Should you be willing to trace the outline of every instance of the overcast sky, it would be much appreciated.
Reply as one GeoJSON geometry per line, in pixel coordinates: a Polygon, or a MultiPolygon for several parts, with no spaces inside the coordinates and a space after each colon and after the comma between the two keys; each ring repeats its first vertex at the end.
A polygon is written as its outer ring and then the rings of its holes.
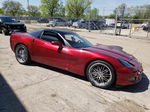
{"type": "MultiPolygon", "coordinates": [[[[100,11],[100,15],[106,15],[112,13],[113,10],[119,5],[123,3],[126,3],[128,7],[132,6],[147,5],[149,4],[150,6],[150,0],[92,0],[92,5],[93,9],[94,7],[99,9],[100,11]]],[[[39,6],[40,5],[40,1],[42,0],[29,0],[30,5],[35,5],[39,6]]],[[[23,4],[24,8],[28,7],[27,6],[27,0],[15,0],[13,1],[18,1],[23,4]]],[[[4,0],[0,0],[0,7],[2,7],[2,2],[6,1],[4,0]]],[[[61,0],[65,5],[65,1],[67,0],[61,0]]]]}

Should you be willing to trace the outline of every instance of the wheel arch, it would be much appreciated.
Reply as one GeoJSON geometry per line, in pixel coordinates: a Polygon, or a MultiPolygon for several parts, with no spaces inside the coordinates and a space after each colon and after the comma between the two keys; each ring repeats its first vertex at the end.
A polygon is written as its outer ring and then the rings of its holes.
{"type": "Polygon", "coordinates": [[[106,62],[111,65],[114,71],[115,77],[114,85],[115,83],[116,85],[116,81],[117,79],[115,67],[112,65],[114,64],[112,64],[108,61],[104,59],[100,58],[95,58],[97,59],[93,59],[89,61],[86,65],[84,69],[84,75],[87,77],[86,71],[89,64],[94,61],[101,60],[106,62]]]}
{"type": "Polygon", "coordinates": [[[14,47],[14,51],[15,51],[17,46],[21,44],[26,46],[28,49],[27,45],[21,42],[17,43],[16,43],[14,47]]]}
{"type": "Polygon", "coordinates": [[[16,47],[21,44],[25,46],[26,47],[27,47],[29,54],[31,57],[31,53],[29,48],[26,44],[22,42],[19,42],[15,44],[14,49],[14,53],[16,51],[16,47]]]}

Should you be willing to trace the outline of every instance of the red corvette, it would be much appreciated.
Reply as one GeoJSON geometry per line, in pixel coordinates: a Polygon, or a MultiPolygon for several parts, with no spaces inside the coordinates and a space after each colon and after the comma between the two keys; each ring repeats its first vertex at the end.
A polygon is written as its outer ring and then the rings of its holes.
{"type": "Polygon", "coordinates": [[[52,66],[72,72],[80,75],[85,76],[88,78],[92,85],[102,88],[108,88],[114,84],[119,85],[129,85],[134,84],[140,81],[142,77],[142,74],[143,70],[141,65],[137,60],[137,59],[123,51],[123,50],[113,46],[99,45],[94,46],[89,42],[75,33],[67,31],[51,29],[43,29],[45,30],[41,30],[29,33],[12,33],[10,39],[10,43],[11,47],[15,54],[17,61],[22,64],[28,64],[32,61],[38,62],[44,64],[52,66]]]}

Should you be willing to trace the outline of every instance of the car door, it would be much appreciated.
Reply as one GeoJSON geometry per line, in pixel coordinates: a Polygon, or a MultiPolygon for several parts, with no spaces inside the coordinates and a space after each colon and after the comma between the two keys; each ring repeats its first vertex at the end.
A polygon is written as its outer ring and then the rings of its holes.
{"type": "Polygon", "coordinates": [[[41,39],[34,39],[34,41],[32,47],[32,56],[35,61],[38,62],[52,66],[60,68],[67,70],[68,69],[67,52],[68,52],[67,48],[63,47],[62,50],[61,48],[60,50],[58,45],[54,45],[50,42],[54,41],[58,41],[62,43],[64,47],[64,43],[63,41],[59,36],[58,34],[48,31],[44,31],[40,38],[41,39]]]}
{"type": "Polygon", "coordinates": [[[83,57],[85,57],[84,54],[85,51],[81,49],[77,48],[69,47],[70,46],[66,46],[62,49],[66,49],[67,50],[66,55],[66,60],[68,69],[67,70],[74,73],[82,75],[84,74],[83,71],[84,71],[84,67],[83,66],[85,62],[83,61],[85,61],[83,57]]]}

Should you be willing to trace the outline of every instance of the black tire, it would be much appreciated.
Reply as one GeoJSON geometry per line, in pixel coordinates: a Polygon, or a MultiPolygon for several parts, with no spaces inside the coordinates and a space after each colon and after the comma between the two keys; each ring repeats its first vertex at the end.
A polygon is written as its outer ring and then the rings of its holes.
{"type": "Polygon", "coordinates": [[[104,89],[109,88],[114,84],[115,80],[115,74],[114,69],[108,62],[101,60],[98,60],[91,62],[88,66],[86,70],[86,75],[89,81],[90,81],[92,85],[97,87],[102,88],[104,89]]]}
{"type": "Polygon", "coordinates": [[[21,64],[22,64],[26,65],[31,63],[31,60],[30,55],[28,49],[25,45],[21,44],[20,44],[16,46],[15,51],[16,60],[21,64]]]}
{"type": "Polygon", "coordinates": [[[2,34],[7,35],[9,34],[9,32],[6,28],[2,28],[2,34]]]}

